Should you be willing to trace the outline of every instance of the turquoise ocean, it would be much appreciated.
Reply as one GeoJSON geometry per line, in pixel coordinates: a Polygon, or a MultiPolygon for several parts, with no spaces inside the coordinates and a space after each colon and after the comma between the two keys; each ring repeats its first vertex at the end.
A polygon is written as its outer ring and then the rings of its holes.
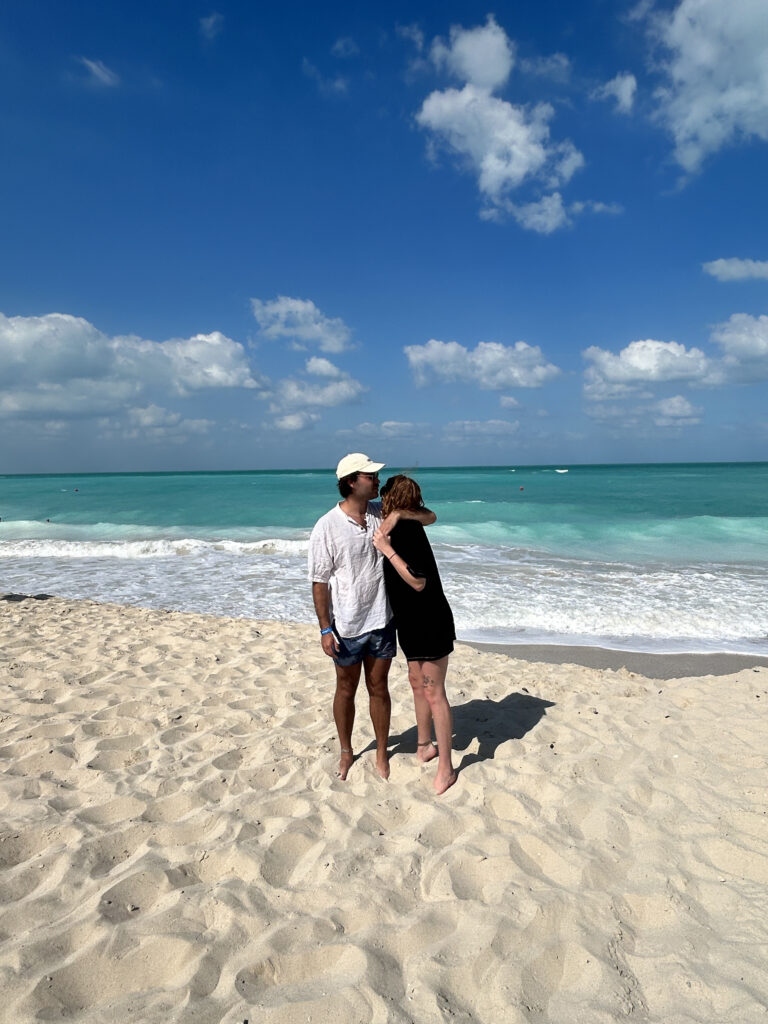
{"type": "MultiPolygon", "coordinates": [[[[439,520],[429,531],[461,639],[504,642],[584,644],[650,651],[725,651],[768,654],[768,463],[739,463],[410,469],[439,520]]],[[[0,592],[38,593],[231,616],[314,622],[306,565],[307,540],[314,521],[338,499],[333,471],[241,472],[0,476],[0,592]]]]}

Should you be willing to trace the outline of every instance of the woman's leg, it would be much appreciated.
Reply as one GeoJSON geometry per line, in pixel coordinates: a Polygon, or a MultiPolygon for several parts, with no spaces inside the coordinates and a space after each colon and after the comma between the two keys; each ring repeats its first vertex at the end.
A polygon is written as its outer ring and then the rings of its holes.
{"type": "Polygon", "coordinates": [[[421,667],[423,662],[412,661],[408,662],[409,681],[412,688],[417,726],[417,756],[420,761],[426,762],[437,756],[437,752],[432,742],[432,714],[425,693],[425,682],[421,667]]]}
{"type": "Polygon", "coordinates": [[[434,724],[439,756],[438,770],[434,782],[434,787],[438,795],[443,793],[456,782],[457,776],[452,763],[452,712],[444,690],[448,664],[448,655],[436,662],[418,662],[424,682],[423,692],[429,707],[434,724]]]}

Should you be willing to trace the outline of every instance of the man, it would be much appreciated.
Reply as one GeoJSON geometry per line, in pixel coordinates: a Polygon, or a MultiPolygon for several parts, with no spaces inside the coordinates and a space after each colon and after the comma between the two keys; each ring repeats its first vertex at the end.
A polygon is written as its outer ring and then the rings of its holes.
{"type": "Polygon", "coordinates": [[[388,685],[388,673],[396,648],[395,630],[384,584],[382,555],[372,544],[373,534],[380,525],[388,536],[399,518],[413,518],[425,525],[435,523],[436,515],[428,509],[396,511],[382,523],[381,503],[375,500],[379,487],[378,471],[386,464],[374,462],[362,453],[351,453],[340,460],[336,472],[341,501],[318,520],[311,534],[309,548],[309,571],[323,652],[334,660],[336,668],[336,687],[333,709],[341,750],[338,776],[345,780],[353,762],[352,733],[355,714],[355,696],[363,667],[377,747],[376,764],[380,777],[389,778],[388,741],[391,707],[388,685]]]}

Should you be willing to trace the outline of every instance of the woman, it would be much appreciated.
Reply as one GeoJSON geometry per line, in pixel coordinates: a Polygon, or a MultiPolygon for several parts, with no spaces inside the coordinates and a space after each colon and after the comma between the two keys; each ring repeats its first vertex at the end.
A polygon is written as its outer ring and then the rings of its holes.
{"type": "MultiPolygon", "coordinates": [[[[451,760],[452,736],[452,715],[445,691],[445,678],[455,635],[452,612],[443,591],[435,559],[422,525],[415,520],[401,519],[387,537],[380,528],[374,533],[373,544],[385,556],[384,571],[387,593],[392,608],[400,646],[408,662],[409,679],[413,692],[418,734],[417,755],[424,764],[438,755],[438,770],[434,782],[435,793],[442,794],[456,782],[457,776],[451,760]],[[434,720],[436,743],[431,738],[431,725],[434,720]]],[[[388,479],[381,491],[382,511],[385,518],[394,510],[415,510],[424,508],[420,488],[415,481],[404,475],[397,475],[388,479]]]]}

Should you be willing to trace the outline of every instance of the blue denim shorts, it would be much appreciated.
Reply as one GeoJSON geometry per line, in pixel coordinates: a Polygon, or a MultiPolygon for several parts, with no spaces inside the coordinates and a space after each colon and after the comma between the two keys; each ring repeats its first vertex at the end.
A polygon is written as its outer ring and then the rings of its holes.
{"type": "Polygon", "coordinates": [[[390,659],[394,657],[396,652],[396,632],[393,618],[385,627],[351,638],[342,637],[334,630],[338,648],[338,656],[333,659],[337,666],[346,667],[358,664],[367,656],[383,659],[390,659]]]}

